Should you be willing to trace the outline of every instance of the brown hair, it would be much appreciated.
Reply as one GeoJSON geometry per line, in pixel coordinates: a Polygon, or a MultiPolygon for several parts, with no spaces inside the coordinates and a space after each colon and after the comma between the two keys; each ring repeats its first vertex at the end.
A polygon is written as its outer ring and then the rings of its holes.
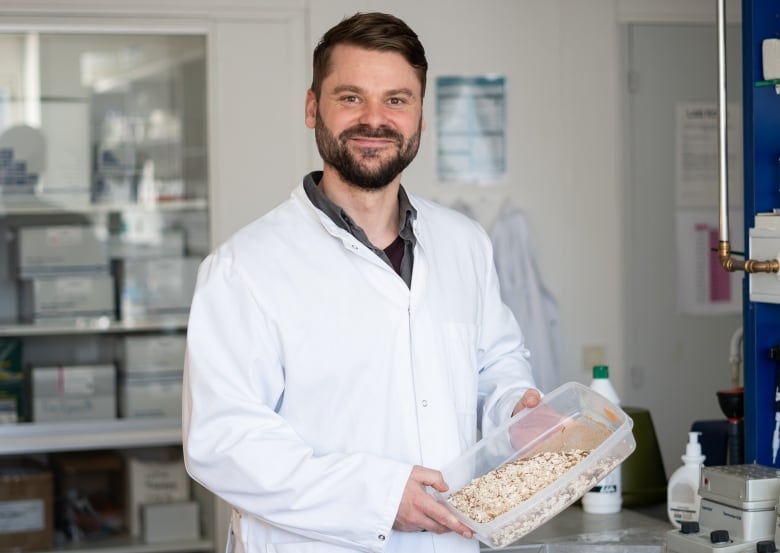
{"type": "Polygon", "coordinates": [[[359,13],[344,19],[325,33],[314,50],[313,57],[313,73],[311,89],[318,99],[320,95],[322,82],[330,70],[330,59],[333,48],[339,44],[347,44],[370,50],[386,52],[398,52],[413,67],[420,81],[422,96],[424,96],[426,85],[426,77],[428,65],[424,49],[416,33],[402,20],[392,15],[376,13],[359,13]]]}

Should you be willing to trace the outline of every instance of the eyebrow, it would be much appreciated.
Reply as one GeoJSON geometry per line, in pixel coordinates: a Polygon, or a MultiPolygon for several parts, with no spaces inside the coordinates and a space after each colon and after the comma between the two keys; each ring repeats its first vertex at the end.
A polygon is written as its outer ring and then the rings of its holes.
{"type": "MultiPolygon", "coordinates": [[[[351,85],[339,85],[333,89],[332,93],[337,94],[347,92],[362,93],[363,89],[357,86],[351,85]]],[[[385,96],[393,96],[404,95],[410,97],[415,97],[415,96],[411,89],[404,87],[396,89],[392,89],[384,93],[385,96]]]]}

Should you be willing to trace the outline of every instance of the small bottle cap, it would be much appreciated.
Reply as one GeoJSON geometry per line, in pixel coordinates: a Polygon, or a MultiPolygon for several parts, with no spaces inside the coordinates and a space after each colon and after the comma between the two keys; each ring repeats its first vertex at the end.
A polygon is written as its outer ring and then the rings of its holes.
{"type": "Polygon", "coordinates": [[[607,379],[609,376],[608,365],[597,365],[593,367],[593,378],[598,379],[607,379]]]}

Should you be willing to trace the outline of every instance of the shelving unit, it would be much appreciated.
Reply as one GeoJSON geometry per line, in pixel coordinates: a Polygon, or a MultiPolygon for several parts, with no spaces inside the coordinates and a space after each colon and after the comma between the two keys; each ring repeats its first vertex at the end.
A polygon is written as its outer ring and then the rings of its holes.
{"type": "MultiPolygon", "coordinates": [[[[183,245],[179,254],[169,256],[201,258],[210,246],[207,159],[206,105],[205,36],[185,35],[104,33],[96,31],[47,35],[45,31],[15,40],[24,49],[37,40],[38,66],[30,70],[43,76],[38,104],[42,114],[41,133],[46,135],[46,115],[57,111],[61,99],[72,99],[81,120],[71,138],[60,135],[47,136],[46,155],[55,159],[45,176],[49,186],[88,172],[87,182],[76,183],[73,197],[35,185],[16,189],[8,174],[29,176],[23,165],[12,168],[2,160],[24,161],[25,143],[8,139],[0,145],[7,150],[0,158],[0,291],[0,339],[21,347],[23,372],[26,383],[26,410],[32,415],[33,394],[41,393],[31,385],[34,366],[62,366],[79,374],[81,387],[98,389],[97,369],[82,366],[114,365],[116,371],[116,404],[121,416],[120,387],[129,385],[130,374],[121,371],[123,339],[130,336],[182,338],[187,324],[187,312],[177,307],[168,314],[122,312],[124,290],[118,274],[121,266],[143,259],[168,261],[156,245],[173,228],[183,245]],[[55,264],[39,273],[24,273],[17,259],[20,229],[43,226],[56,237],[60,225],[99,229],[110,260],[104,269],[82,268],[69,274],[103,274],[109,270],[114,282],[115,313],[107,316],[68,316],[67,306],[54,317],[42,316],[29,323],[22,306],[24,279],[69,276],[68,271],[55,264]],[[106,120],[140,126],[148,134],[117,143],[107,139],[106,120]],[[121,171],[112,174],[99,160],[114,147],[124,150],[121,171]],[[90,155],[89,168],[82,164],[63,180],[56,171],[68,172],[68,162],[78,163],[90,155]],[[160,169],[155,175],[143,175],[143,167],[154,160],[160,169]],[[182,183],[173,198],[165,194],[166,182],[182,183]],[[84,74],[85,60],[93,64],[91,77],[84,74]],[[88,137],[89,143],[79,144],[81,137],[88,137]]],[[[58,479],[70,473],[56,469],[60,460],[78,458],[77,464],[107,453],[121,460],[129,482],[130,458],[142,454],[146,460],[162,458],[180,448],[182,440],[180,417],[139,416],[95,419],[97,410],[80,420],[62,410],[65,420],[46,421],[36,420],[0,425],[0,464],[40,463],[54,475],[53,499],[56,513],[55,520],[64,519],[64,489],[58,479]]],[[[208,492],[187,479],[181,470],[177,474],[178,487],[199,503],[201,538],[149,543],[131,533],[130,507],[123,514],[124,529],[99,536],[81,528],[77,518],[69,519],[68,528],[88,533],[85,539],[68,538],[65,544],[35,552],[118,553],[214,552],[215,548],[215,500],[208,492]]],[[[16,108],[0,110],[0,137],[7,128],[36,125],[29,109],[16,108]]],[[[5,94],[28,103],[27,90],[9,90],[5,94]]],[[[80,498],[87,500],[91,491],[77,489],[80,498]]],[[[168,386],[163,377],[154,386],[168,386]]],[[[29,175],[33,184],[40,175],[29,175]]],[[[134,485],[144,485],[138,477],[134,485]]]]}
{"type": "Polygon", "coordinates": [[[69,422],[23,423],[12,425],[0,425],[0,452],[5,455],[31,454],[102,449],[116,449],[179,445],[181,441],[181,419],[116,419],[106,420],[69,422]]]}

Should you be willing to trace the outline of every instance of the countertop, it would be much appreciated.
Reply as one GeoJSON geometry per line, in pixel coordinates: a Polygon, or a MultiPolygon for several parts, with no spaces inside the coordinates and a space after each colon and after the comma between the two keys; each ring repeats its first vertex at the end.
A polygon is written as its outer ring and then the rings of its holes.
{"type": "Polygon", "coordinates": [[[575,504],[512,545],[500,550],[495,550],[483,545],[482,552],[499,551],[510,553],[662,553],[664,549],[665,535],[673,527],[666,517],[665,506],[636,509],[625,509],[615,514],[595,514],[585,513],[579,504],[575,504]]]}

